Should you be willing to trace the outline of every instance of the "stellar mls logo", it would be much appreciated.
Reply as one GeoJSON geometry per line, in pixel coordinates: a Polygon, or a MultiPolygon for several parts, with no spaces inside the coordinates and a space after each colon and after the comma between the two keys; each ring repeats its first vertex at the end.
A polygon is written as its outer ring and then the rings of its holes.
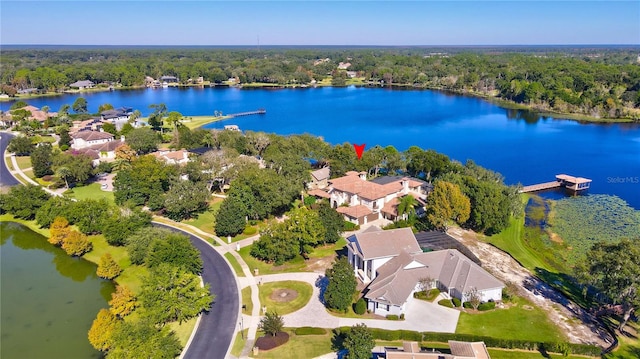
{"type": "Polygon", "coordinates": [[[640,177],[635,176],[628,176],[626,177],[607,177],[607,183],[620,184],[640,184],[640,177]]]}

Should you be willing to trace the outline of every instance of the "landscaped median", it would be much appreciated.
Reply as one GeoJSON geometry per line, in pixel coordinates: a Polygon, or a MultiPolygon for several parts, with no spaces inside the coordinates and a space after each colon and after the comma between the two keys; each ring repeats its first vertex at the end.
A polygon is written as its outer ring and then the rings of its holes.
{"type": "Polygon", "coordinates": [[[272,282],[264,283],[259,286],[259,295],[261,305],[269,311],[274,311],[279,315],[283,315],[295,312],[305,306],[311,298],[313,291],[312,286],[306,282],[294,281],[280,281],[278,282],[272,282]]]}

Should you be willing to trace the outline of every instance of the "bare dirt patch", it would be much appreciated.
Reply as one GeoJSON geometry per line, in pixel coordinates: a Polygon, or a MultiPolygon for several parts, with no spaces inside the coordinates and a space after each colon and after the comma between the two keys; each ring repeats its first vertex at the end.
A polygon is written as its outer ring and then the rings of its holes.
{"type": "Polygon", "coordinates": [[[562,244],[563,243],[563,239],[557,234],[552,232],[549,232],[549,236],[550,240],[556,243],[562,244]]]}
{"type": "Polygon", "coordinates": [[[468,247],[482,262],[485,269],[504,282],[511,282],[517,285],[520,295],[526,298],[545,311],[552,322],[556,324],[567,337],[570,342],[596,345],[607,348],[613,341],[609,333],[600,326],[594,316],[569,300],[562,294],[546,283],[542,281],[521,265],[505,252],[478,239],[477,233],[457,228],[451,228],[447,233],[468,247]]]}
{"type": "Polygon", "coordinates": [[[293,300],[298,297],[298,292],[292,289],[284,288],[278,288],[271,293],[269,297],[272,301],[277,302],[283,303],[292,301],[293,300]]]}
{"type": "Polygon", "coordinates": [[[336,255],[332,255],[327,257],[317,258],[311,258],[306,261],[306,271],[319,272],[325,273],[326,269],[331,267],[335,259],[336,255]]]}

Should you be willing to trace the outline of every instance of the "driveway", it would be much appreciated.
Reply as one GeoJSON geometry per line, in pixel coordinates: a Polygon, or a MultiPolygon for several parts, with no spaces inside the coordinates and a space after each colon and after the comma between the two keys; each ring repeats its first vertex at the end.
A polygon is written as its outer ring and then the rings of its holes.
{"type": "Polygon", "coordinates": [[[9,142],[14,135],[5,132],[1,132],[0,135],[0,187],[7,187],[16,185],[21,183],[15,179],[6,166],[4,154],[9,142]]]}
{"type": "Polygon", "coordinates": [[[368,327],[392,330],[402,329],[406,330],[436,332],[454,333],[456,328],[460,313],[458,310],[441,306],[437,304],[415,299],[411,295],[408,299],[406,311],[406,319],[401,321],[395,321],[383,319],[342,318],[329,314],[320,300],[320,290],[316,283],[324,277],[324,273],[310,272],[302,273],[283,273],[256,277],[256,281],[263,283],[290,280],[303,281],[309,283],[313,286],[313,296],[306,306],[295,312],[283,316],[286,327],[296,327],[309,326],[327,328],[333,328],[345,326],[352,326],[359,323],[365,323],[368,327]]]}
{"type": "Polygon", "coordinates": [[[204,267],[202,275],[203,281],[210,284],[211,291],[215,296],[215,300],[209,312],[202,315],[199,325],[193,338],[183,358],[188,359],[195,359],[206,358],[210,359],[225,358],[231,345],[231,341],[235,332],[238,320],[239,306],[239,295],[234,273],[226,263],[223,257],[207,243],[191,234],[172,227],[157,223],[153,223],[154,227],[159,227],[182,233],[190,237],[192,243],[200,252],[204,267]]]}

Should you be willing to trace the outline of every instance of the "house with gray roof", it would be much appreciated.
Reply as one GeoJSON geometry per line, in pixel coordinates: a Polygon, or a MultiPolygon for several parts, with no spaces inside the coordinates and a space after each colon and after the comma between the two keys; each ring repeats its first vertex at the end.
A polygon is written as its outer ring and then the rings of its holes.
{"type": "Polygon", "coordinates": [[[95,83],[89,80],[80,80],[82,81],[77,81],[73,83],[69,84],[69,87],[74,88],[78,88],[79,90],[93,88],[95,85],[95,83]]]}
{"type": "Polygon", "coordinates": [[[489,353],[484,342],[465,342],[449,340],[450,353],[444,353],[434,350],[422,350],[418,342],[403,342],[402,348],[385,347],[385,358],[388,359],[490,359],[489,353]]]}
{"type": "Polygon", "coordinates": [[[369,283],[364,292],[368,308],[372,312],[382,315],[394,314],[399,315],[404,313],[407,300],[426,282],[431,288],[436,287],[451,297],[459,298],[462,302],[469,301],[469,293],[476,290],[482,302],[502,300],[502,290],[505,285],[454,248],[429,252],[423,252],[410,228],[404,228],[384,231],[376,227],[371,227],[367,231],[348,237],[348,258],[354,269],[355,276],[365,283],[369,283]]]}
{"type": "Polygon", "coordinates": [[[330,175],[330,167],[324,167],[319,169],[318,169],[311,172],[311,181],[306,185],[309,190],[319,189],[323,189],[328,186],[328,182],[330,175]]]}

